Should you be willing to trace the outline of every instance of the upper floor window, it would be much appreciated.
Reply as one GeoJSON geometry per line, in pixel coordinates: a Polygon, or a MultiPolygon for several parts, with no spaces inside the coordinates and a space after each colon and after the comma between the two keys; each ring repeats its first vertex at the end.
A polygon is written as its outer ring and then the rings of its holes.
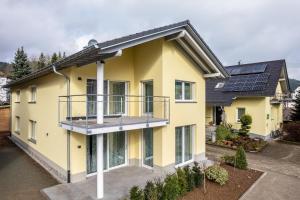
{"type": "Polygon", "coordinates": [[[32,141],[30,142],[36,143],[36,121],[30,120],[29,119],[30,124],[29,131],[29,141],[32,141]]]}
{"type": "Polygon", "coordinates": [[[14,102],[19,103],[20,101],[20,96],[21,92],[22,91],[18,90],[16,92],[16,101],[14,102]]]}
{"type": "Polygon", "coordinates": [[[237,108],[237,122],[240,122],[241,117],[244,115],[245,115],[246,111],[245,108],[237,108]]]}
{"type": "Polygon", "coordinates": [[[190,82],[182,81],[175,81],[175,99],[178,100],[186,101],[193,100],[194,96],[194,92],[193,87],[194,87],[194,83],[190,82]]]}
{"type": "Polygon", "coordinates": [[[16,116],[15,127],[15,132],[19,133],[20,131],[20,117],[18,116],[16,116]]]}
{"type": "Polygon", "coordinates": [[[36,86],[31,86],[30,89],[30,102],[32,103],[36,102],[36,86]]]}

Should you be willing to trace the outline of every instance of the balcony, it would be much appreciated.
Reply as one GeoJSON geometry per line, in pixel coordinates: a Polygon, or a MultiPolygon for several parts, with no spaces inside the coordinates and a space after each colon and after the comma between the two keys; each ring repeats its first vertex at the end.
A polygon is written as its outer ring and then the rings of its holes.
{"type": "Polygon", "coordinates": [[[272,104],[276,104],[285,103],[291,101],[291,98],[289,94],[276,93],[273,97],[271,97],[270,103],[272,104]]]}
{"type": "Polygon", "coordinates": [[[81,95],[59,96],[58,104],[59,116],[58,115],[59,124],[62,128],[76,132],[88,135],[105,133],[138,129],[163,126],[167,125],[169,123],[170,115],[170,101],[169,97],[159,96],[146,96],[124,95],[107,95],[85,94],[86,95],[81,95]],[[97,112],[100,111],[103,116],[103,123],[97,123],[97,112]],[[96,109],[99,105],[100,109],[96,109]],[[68,112],[68,106],[69,108],[69,115],[68,112]]]}

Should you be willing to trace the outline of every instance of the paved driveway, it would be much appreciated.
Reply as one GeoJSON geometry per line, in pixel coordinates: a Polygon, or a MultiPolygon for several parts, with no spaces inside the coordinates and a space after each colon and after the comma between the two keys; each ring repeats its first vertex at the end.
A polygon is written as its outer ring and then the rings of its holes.
{"type": "Polygon", "coordinates": [[[37,200],[44,199],[40,192],[41,189],[57,184],[57,181],[53,178],[41,167],[26,154],[14,144],[6,137],[0,134],[0,200],[37,200]]]}
{"type": "MultiPolygon", "coordinates": [[[[245,195],[242,199],[245,200],[266,200],[270,199],[279,200],[283,199],[286,200],[298,200],[300,196],[300,146],[282,143],[274,141],[261,152],[259,153],[248,153],[247,156],[250,167],[256,169],[266,172],[265,176],[260,179],[245,195]]],[[[225,154],[234,154],[235,152],[228,149],[220,148],[209,145],[207,145],[207,155],[209,159],[215,159],[225,154]]]]}

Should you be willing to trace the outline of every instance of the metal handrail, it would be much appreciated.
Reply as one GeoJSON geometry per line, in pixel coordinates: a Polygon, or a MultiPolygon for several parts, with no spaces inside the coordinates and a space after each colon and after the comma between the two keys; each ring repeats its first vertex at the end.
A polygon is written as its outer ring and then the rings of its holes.
{"type": "Polygon", "coordinates": [[[151,121],[151,118],[160,118],[168,121],[169,123],[170,117],[170,97],[164,96],[153,96],[125,95],[103,94],[77,94],[73,95],[64,95],[58,97],[58,104],[59,114],[58,119],[60,124],[64,122],[67,122],[73,126],[76,120],[85,121],[86,132],[88,131],[89,125],[89,120],[95,120],[97,117],[97,103],[103,103],[103,117],[118,117],[120,121],[118,122],[121,129],[123,122],[123,116],[145,117],[145,120],[148,125],[151,121]],[[70,116],[66,118],[62,115],[66,114],[60,111],[66,107],[60,105],[65,103],[69,103],[71,108],[70,116]],[[96,96],[108,97],[100,100],[100,102],[96,96]],[[130,105],[135,104],[132,111],[130,105]],[[84,102],[84,107],[80,106],[84,102]],[[90,100],[89,97],[94,97],[90,100]],[[74,112],[74,114],[72,111],[74,107],[74,112]],[[113,107],[111,110],[111,106],[113,107]],[[113,98],[116,97],[117,99],[113,98]]]}

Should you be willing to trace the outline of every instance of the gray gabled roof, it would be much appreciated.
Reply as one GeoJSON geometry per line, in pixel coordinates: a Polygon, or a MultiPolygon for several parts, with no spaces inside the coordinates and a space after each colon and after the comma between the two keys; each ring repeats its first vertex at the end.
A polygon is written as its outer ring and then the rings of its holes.
{"type": "MultiPolygon", "coordinates": [[[[200,36],[195,29],[188,20],[184,21],[157,28],[152,29],[133,34],[99,43],[95,45],[90,46],[59,61],[53,64],[58,68],[56,69],[61,69],[72,66],[82,66],[89,63],[95,62],[101,59],[105,59],[118,50],[127,48],[159,38],[165,37],[179,33],[185,31],[189,34],[202,49],[216,67],[217,70],[222,76],[227,77],[228,75],[227,71],[223,67],[221,63],[208,46],[200,36]]],[[[5,87],[11,87],[22,83],[42,76],[47,74],[52,73],[52,65],[50,65],[44,68],[43,68],[17,80],[11,82],[5,87]]],[[[213,68],[210,73],[216,73],[213,68]]]]}
{"type": "Polygon", "coordinates": [[[227,106],[231,104],[235,98],[242,97],[260,97],[275,96],[276,90],[280,77],[283,75],[286,82],[286,87],[284,93],[290,93],[290,88],[286,66],[285,60],[276,60],[274,61],[269,61],[256,63],[252,63],[240,65],[229,66],[225,68],[231,76],[224,79],[220,78],[211,78],[206,80],[206,101],[208,105],[223,106],[227,106]],[[265,81],[265,86],[258,90],[254,90],[246,89],[249,87],[239,88],[235,91],[230,91],[226,90],[226,84],[230,83],[234,79],[239,79],[239,84],[242,85],[245,83],[249,83],[249,77],[258,75],[257,74],[263,75],[267,75],[267,79],[265,81]],[[262,64],[266,66],[264,72],[245,74],[230,74],[234,71],[236,72],[243,71],[243,69],[248,68],[254,67],[262,64]],[[221,82],[225,83],[223,88],[216,88],[216,85],[221,82]]]}

